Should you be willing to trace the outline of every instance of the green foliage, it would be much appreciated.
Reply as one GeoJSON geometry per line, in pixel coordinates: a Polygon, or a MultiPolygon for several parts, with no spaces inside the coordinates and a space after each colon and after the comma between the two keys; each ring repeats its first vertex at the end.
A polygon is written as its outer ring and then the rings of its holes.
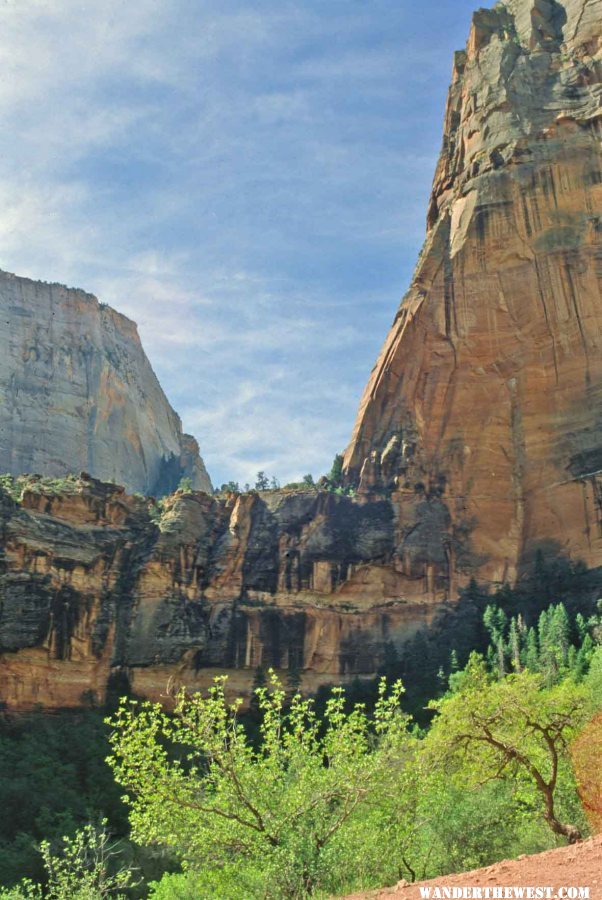
{"type": "Polygon", "coordinates": [[[240,484],[236,481],[231,480],[227,482],[222,484],[218,491],[217,489],[215,493],[233,493],[237,494],[241,493],[240,484]]]}
{"type": "Polygon", "coordinates": [[[151,521],[158,525],[159,525],[165,508],[164,497],[157,500],[149,497],[148,506],[148,511],[151,521]]]}
{"type": "Polygon", "coordinates": [[[542,611],[534,627],[527,628],[521,614],[509,619],[500,608],[493,604],[486,607],[484,615],[484,623],[491,640],[486,652],[490,670],[501,677],[508,671],[520,672],[524,669],[540,673],[548,686],[557,683],[568,674],[578,683],[589,669],[596,644],[600,639],[602,628],[602,616],[595,613],[586,619],[580,612],[572,618],[562,602],[550,606],[542,611]]]}
{"type": "Polygon", "coordinates": [[[408,742],[407,719],[397,708],[402,688],[397,683],[389,696],[382,682],[372,727],[361,705],[346,713],[343,689],[336,689],[328,702],[322,723],[316,717],[313,702],[296,695],[286,707],[286,693],[272,672],[269,685],[257,690],[262,719],[260,726],[261,746],[253,749],[237,717],[240,701],[229,705],[225,698],[226,678],[218,678],[207,697],[179,695],[175,717],[167,716],[157,704],[123,704],[112,721],[114,756],[110,759],[117,781],[126,789],[133,835],[138,842],[165,844],[177,853],[185,867],[200,872],[214,884],[212,896],[303,897],[320,889],[329,890],[358,867],[356,847],[344,838],[347,831],[363,822],[366,810],[379,798],[391,796],[393,776],[397,777],[408,742]],[[180,749],[179,757],[168,751],[169,746],[180,749]]]}
{"type": "Polygon", "coordinates": [[[266,473],[261,469],[256,476],[255,486],[255,490],[260,491],[264,491],[269,489],[269,478],[266,473]]]}
{"type": "MultiPolygon", "coordinates": [[[[168,864],[185,868],[151,884],[151,896],[162,900],[205,896],[224,900],[342,894],[489,864],[501,858],[546,849],[585,826],[565,746],[582,722],[602,705],[602,610],[592,612],[592,586],[576,565],[547,568],[540,559],[537,580],[526,592],[505,587],[491,596],[472,582],[458,604],[447,604],[432,629],[418,633],[401,656],[392,644],[386,650],[382,673],[391,681],[401,675],[412,690],[407,704],[426,731],[408,730],[408,719],[377,683],[353,682],[347,690],[322,691],[314,704],[296,697],[300,674],[294,667],[284,688],[257,669],[252,710],[243,718],[226,700],[222,680],[209,698],[183,698],[174,719],[151,704],[123,705],[117,716],[113,765],[128,794],[135,839],[168,856],[150,874],[155,879],[168,864]],[[459,737],[468,720],[474,735],[480,727],[493,725],[503,747],[459,737]],[[474,659],[465,665],[474,647],[489,658],[489,667],[474,659]],[[375,724],[356,701],[381,710],[375,724]],[[388,726],[378,725],[385,699],[392,717],[388,726]],[[433,695],[440,699],[426,711],[422,709],[433,695]],[[544,739],[548,731],[557,760],[544,739]],[[565,826],[564,838],[553,828],[565,826]]],[[[127,834],[124,811],[102,756],[109,752],[97,712],[75,716],[31,717],[17,725],[5,722],[0,733],[0,882],[10,886],[26,876],[35,880],[0,893],[2,900],[41,899],[40,884],[46,877],[38,849],[43,837],[55,844],[62,834],[73,836],[87,822],[109,816],[112,833],[127,834]]]]}
{"type": "Polygon", "coordinates": [[[45,838],[53,842],[65,835],[72,835],[87,822],[108,816],[112,831],[120,835],[127,835],[127,814],[105,758],[109,750],[106,727],[99,711],[50,715],[36,714],[3,723],[0,729],[0,883],[6,885],[14,884],[26,875],[38,881],[45,876],[37,846],[45,838]]]}
{"type": "Polygon", "coordinates": [[[183,476],[180,480],[178,485],[177,490],[184,493],[189,493],[193,492],[193,486],[192,479],[188,476],[183,476]]]}
{"type": "Polygon", "coordinates": [[[63,837],[59,851],[53,852],[49,841],[42,841],[40,848],[46,874],[46,883],[44,888],[28,879],[24,879],[16,887],[5,891],[0,888],[0,900],[56,900],[102,900],[109,897],[121,900],[126,896],[122,892],[133,884],[133,875],[127,868],[119,868],[115,864],[118,851],[112,843],[104,820],[98,830],[89,824],[75,834],[73,838],[63,837]]]}
{"type": "Polygon", "coordinates": [[[590,660],[589,670],[584,680],[585,686],[589,692],[593,711],[596,711],[602,708],[602,645],[598,645],[593,651],[590,660]]]}
{"type": "Polygon", "coordinates": [[[289,490],[306,491],[314,491],[319,489],[319,485],[316,484],[311,474],[306,474],[299,482],[292,482],[285,484],[284,488],[289,490]]]}
{"type": "Polygon", "coordinates": [[[343,460],[344,458],[342,454],[336,454],[328,477],[329,482],[335,487],[341,487],[343,483],[343,460]]]}
{"type": "MultiPolygon", "coordinates": [[[[319,716],[318,704],[294,695],[260,667],[255,674],[256,700],[249,733],[240,723],[240,701],[226,701],[227,679],[217,679],[208,696],[180,694],[173,717],[154,704],[123,702],[112,720],[112,765],[118,783],[125,789],[134,841],[165,850],[184,871],[167,874],[149,886],[150,896],[162,900],[207,897],[225,900],[335,895],[487,865],[501,858],[546,849],[559,840],[571,839],[586,828],[566,747],[602,701],[602,650],[593,650],[588,672],[579,685],[569,676],[547,688],[543,675],[526,670],[504,676],[488,671],[484,659],[474,654],[462,670],[454,653],[449,661],[451,690],[431,705],[436,720],[427,732],[420,732],[400,710],[401,686],[398,682],[389,694],[381,680],[372,719],[361,704],[350,704],[341,688],[332,690],[319,716]]],[[[63,900],[68,896],[90,900],[102,897],[94,864],[81,868],[82,848],[94,843],[91,830],[85,829],[65,844],[69,850],[55,867],[44,857],[51,887],[64,879],[62,891],[48,896],[63,900]]],[[[0,894],[0,900],[41,900],[40,885],[22,882],[18,888],[0,894]]],[[[74,832],[70,825],[51,816],[40,825],[74,832]]],[[[391,647],[389,663],[393,668],[400,663],[391,647]]],[[[28,797],[28,790],[17,784],[18,795],[28,797]]],[[[108,893],[116,894],[123,888],[115,882],[108,893]]]]}
{"type": "Polygon", "coordinates": [[[474,655],[466,668],[453,673],[455,690],[432,705],[438,717],[426,735],[410,729],[408,717],[399,712],[400,685],[388,698],[382,681],[372,728],[362,705],[345,709],[345,697],[340,688],[327,700],[323,722],[315,713],[315,706],[296,695],[287,711],[285,691],[271,673],[268,688],[262,685],[266,673],[257,672],[260,742],[251,745],[236,717],[240,702],[226,703],[224,679],[218,679],[208,698],[180,696],[175,718],[168,717],[154,704],[122,705],[115,721],[113,768],[128,793],[134,835],[138,841],[168,845],[178,854],[185,872],[166,876],[152,887],[151,896],[164,900],[190,896],[299,898],[317,894],[338,894],[485,865],[505,856],[548,849],[559,836],[573,840],[586,826],[578,800],[566,746],[591,713],[592,686],[567,679],[547,689],[540,675],[525,671],[496,680],[479,657],[474,655]]]}
{"type": "Polygon", "coordinates": [[[79,479],[73,475],[57,478],[35,475],[28,475],[14,476],[4,473],[0,478],[0,485],[16,502],[20,502],[25,490],[45,495],[56,496],[75,492],[79,484],[79,479]]]}
{"type": "Polygon", "coordinates": [[[523,802],[540,809],[545,820],[554,833],[572,840],[578,839],[584,823],[582,815],[577,823],[561,821],[557,806],[558,793],[574,796],[576,792],[567,748],[570,741],[589,718],[591,701],[588,689],[567,679],[544,691],[542,677],[526,671],[493,681],[482,658],[473,654],[460,682],[456,682],[455,693],[430,704],[439,714],[426,739],[426,745],[437,766],[443,767],[458,787],[470,788],[497,779],[509,779],[519,792],[523,802]]]}

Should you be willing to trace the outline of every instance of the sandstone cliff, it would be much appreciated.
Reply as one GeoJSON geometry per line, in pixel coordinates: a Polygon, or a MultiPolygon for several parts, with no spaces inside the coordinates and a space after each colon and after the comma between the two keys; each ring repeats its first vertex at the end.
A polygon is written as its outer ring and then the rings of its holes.
{"type": "Polygon", "coordinates": [[[89,294],[54,284],[39,283],[0,271],[0,472],[15,474],[31,472],[54,476],[85,470],[102,479],[113,479],[133,490],[156,495],[172,491],[185,474],[199,490],[212,490],[194,438],[182,434],[180,419],[169,404],[143,350],[135,324],[89,294]]]}
{"type": "Polygon", "coordinates": [[[426,591],[433,587],[452,596],[471,575],[492,582],[513,581],[529,568],[536,550],[560,552],[596,566],[602,563],[602,118],[602,0],[507,0],[475,13],[466,50],[456,54],[445,119],[444,138],[428,212],[427,236],[410,289],[405,296],[365,392],[345,464],[348,479],[359,479],[365,496],[390,496],[397,511],[399,540],[394,554],[406,575],[423,573],[426,591]]]}
{"type": "Polygon", "coordinates": [[[121,488],[86,478],[73,482],[57,494],[39,481],[30,481],[18,503],[0,487],[0,698],[8,709],[74,706],[93,700],[102,701],[113,683],[122,691],[127,682],[138,695],[168,700],[176,686],[207,687],[215,675],[229,669],[231,691],[249,692],[258,665],[296,673],[305,691],[359,674],[373,675],[391,647],[400,647],[420,626],[430,624],[437,607],[433,603],[404,601],[402,579],[389,564],[394,540],[393,510],[388,500],[363,503],[327,492],[274,492],[214,498],[202,493],[178,494],[165,499],[160,517],[147,501],[127,496],[121,488]]]}

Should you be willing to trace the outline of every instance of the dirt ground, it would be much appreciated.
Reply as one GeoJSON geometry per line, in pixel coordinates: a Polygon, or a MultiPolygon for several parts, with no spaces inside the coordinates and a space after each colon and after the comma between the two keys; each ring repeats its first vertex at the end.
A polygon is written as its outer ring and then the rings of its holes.
{"type": "Polygon", "coordinates": [[[413,884],[402,881],[395,886],[365,893],[351,895],[345,900],[384,900],[391,897],[397,900],[422,900],[420,886],[477,887],[552,887],[551,898],[555,898],[559,888],[572,887],[589,887],[589,900],[602,900],[602,834],[582,843],[512,860],[505,860],[481,869],[441,877],[413,884]]]}

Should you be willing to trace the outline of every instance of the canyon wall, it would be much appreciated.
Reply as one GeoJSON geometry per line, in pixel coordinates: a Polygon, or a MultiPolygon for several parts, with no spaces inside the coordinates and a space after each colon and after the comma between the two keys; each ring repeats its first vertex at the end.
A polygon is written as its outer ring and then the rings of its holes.
{"type": "Polygon", "coordinates": [[[230,690],[249,694],[257,667],[273,667],[289,680],[293,673],[305,691],[314,691],[322,684],[375,673],[393,647],[398,648],[419,628],[432,622],[437,603],[404,599],[404,578],[390,562],[395,539],[394,510],[386,499],[361,503],[326,491],[249,493],[218,498],[202,493],[176,493],[158,507],[141,498],[127,496],[121,487],[82,477],[57,494],[34,479],[18,501],[0,487],[0,699],[8,710],[65,707],[104,701],[107,691],[131,688],[136,694],[168,703],[176,687],[207,688],[216,674],[230,671],[230,690]]]}
{"type": "Polygon", "coordinates": [[[602,563],[602,53],[602,0],[506,0],[474,14],[466,51],[456,53],[445,119],[444,138],[428,211],[427,236],[410,289],[403,300],[365,392],[344,465],[349,481],[360,480],[360,492],[368,497],[389,496],[396,507],[401,539],[395,551],[408,575],[421,565],[429,581],[452,595],[472,576],[491,582],[514,581],[530,570],[536,551],[560,553],[596,567],[602,563]],[[431,536],[417,563],[414,555],[417,522],[431,536]]]}
{"type": "Polygon", "coordinates": [[[112,479],[134,491],[160,495],[174,490],[183,474],[191,478],[194,488],[212,490],[195,439],[183,434],[179,418],[169,404],[143,350],[135,324],[88,293],[55,284],[40,283],[0,271],[0,473],[35,473],[54,477],[84,471],[106,480],[112,479]]]}

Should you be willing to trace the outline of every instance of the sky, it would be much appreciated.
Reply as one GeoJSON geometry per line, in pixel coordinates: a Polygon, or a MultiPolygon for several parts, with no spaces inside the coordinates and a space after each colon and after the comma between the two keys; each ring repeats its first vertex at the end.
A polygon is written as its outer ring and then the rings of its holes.
{"type": "Polygon", "coordinates": [[[259,469],[285,482],[329,471],[334,455],[348,444],[360,397],[413,270],[424,235],[427,199],[438,153],[453,51],[464,47],[475,0],[132,0],[96,0],[0,0],[2,40],[0,48],[0,267],[20,275],[84,288],[137,322],[146,353],[185,429],[196,436],[214,485],[232,479],[253,484],[259,469]]]}

